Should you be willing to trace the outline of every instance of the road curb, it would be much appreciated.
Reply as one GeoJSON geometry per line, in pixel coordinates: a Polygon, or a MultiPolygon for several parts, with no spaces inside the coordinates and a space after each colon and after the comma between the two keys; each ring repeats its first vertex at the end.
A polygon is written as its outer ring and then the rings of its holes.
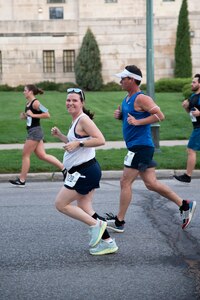
{"type": "MultiPolygon", "coordinates": [[[[50,172],[46,173],[29,173],[27,179],[27,181],[33,182],[40,181],[45,181],[49,182],[54,181],[62,181],[62,174],[59,172],[50,172]]],[[[156,170],[156,175],[158,179],[172,179],[174,174],[182,174],[186,171],[184,170],[177,170],[170,169],[166,170],[156,170]]],[[[102,180],[118,180],[121,178],[123,171],[117,171],[111,170],[113,171],[102,171],[102,180]]],[[[15,178],[19,175],[17,174],[0,174],[0,182],[8,182],[10,179],[15,178]]],[[[192,178],[200,178],[200,170],[194,170],[192,178]]],[[[140,179],[140,177],[137,178],[140,179]]]]}

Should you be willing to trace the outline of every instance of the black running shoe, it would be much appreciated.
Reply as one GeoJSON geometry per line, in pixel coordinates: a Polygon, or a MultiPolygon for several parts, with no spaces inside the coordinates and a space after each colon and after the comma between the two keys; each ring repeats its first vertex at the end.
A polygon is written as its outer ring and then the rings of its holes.
{"type": "Polygon", "coordinates": [[[190,183],[191,181],[191,176],[188,176],[188,175],[184,173],[184,174],[179,176],[175,175],[174,174],[174,178],[181,182],[183,182],[190,183]]]}
{"type": "Polygon", "coordinates": [[[17,180],[9,180],[10,183],[15,186],[20,187],[25,187],[25,182],[21,182],[19,178],[15,179],[17,180]]]}
{"type": "Polygon", "coordinates": [[[106,213],[106,219],[107,225],[107,229],[111,229],[112,230],[119,233],[123,233],[124,231],[124,229],[125,221],[120,221],[116,218],[118,217],[113,215],[115,214],[111,213],[106,213]]]}

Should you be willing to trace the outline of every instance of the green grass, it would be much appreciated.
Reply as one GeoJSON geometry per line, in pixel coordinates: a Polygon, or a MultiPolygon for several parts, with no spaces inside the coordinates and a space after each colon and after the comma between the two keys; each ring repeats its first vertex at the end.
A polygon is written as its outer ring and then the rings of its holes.
{"type": "MultiPolygon", "coordinates": [[[[186,147],[182,146],[176,146],[172,147],[160,147],[161,151],[155,153],[154,158],[158,164],[157,169],[185,169],[186,165],[186,157],[187,159],[186,151],[186,147]]],[[[122,170],[124,157],[126,153],[126,149],[111,149],[107,150],[96,150],[96,157],[99,162],[101,166],[102,170],[122,170]]],[[[4,174],[9,173],[19,173],[21,168],[21,160],[22,150],[0,150],[0,173],[4,174]]],[[[40,161],[35,155],[31,155],[31,165],[30,172],[52,172],[59,171],[53,166],[43,161],[40,161]]],[[[63,153],[63,149],[48,149],[47,153],[54,155],[60,160],[62,161],[63,153]]],[[[197,156],[197,163],[196,168],[200,170],[200,157],[197,156]]]]}
{"type": "MultiPolygon", "coordinates": [[[[126,93],[122,91],[123,92],[86,92],[86,108],[88,108],[95,113],[95,117],[94,121],[103,133],[107,141],[109,140],[113,141],[122,140],[121,121],[115,120],[113,116],[113,112],[121,102],[126,93]]],[[[160,93],[156,95],[156,103],[160,106],[166,117],[165,121],[160,124],[160,140],[175,139],[188,139],[192,128],[189,118],[181,106],[182,97],[181,93],[160,93]]],[[[25,122],[19,119],[20,112],[24,110],[25,104],[25,100],[23,94],[18,92],[0,92],[0,103],[1,107],[0,116],[0,126],[1,130],[0,139],[0,143],[24,143],[26,135],[25,122]]],[[[71,122],[71,118],[66,111],[65,102],[66,94],[53,91],[47,92],[43,95],[38,97],[41,102],[48,108],[51,115],[51,119],[42,120],[41,123],[45,133],[45,142],[57,142],[56,138],[51,136],[50,129],[54,126],[58,126],[63,132],[67,132],[71,122]]]]}
{"type": "MultiPolygon", "coordinates": [[[[86,92],[86,107],[95,113],[95,117],[94,121],[103,133],[107,141],[123,140],[121,128],[121,121],[115,120],[113,116],[113,112],[121,102],[126,93],[122,91],[120,92],[86,92]]],[[[188,139],[192,130],[192,126],[189,118],[181,106],[182,98],[182,93],[160,93],[156,95],[156,102],[164,113],[166,118],[164,122],[160,123],[160,140],[188,139]]],[[[4,144],[11,143],[24,143],[26,135],[26,127],[25,122],[19,119],[20,112],[24,110],[25,104],[23,93],[15,92],[0,92],[0,102],[1,106],[0,117],[0,126],[1,130],[0,139],[0,143],[4,144]]],[[[69,126],[71,122],[71,118],[66,111],[65,104],[66,94],[53,91],[50,91],[39,97],[39,100],[48,108],[51,115],[51,119],[42,120],[41,123],[45,133],[45,142],[55,142],[59,140],[51,136],[50,131],[53,126],[58,126],[64,133],[68,131],[69,126]]],[[[158,169],[185,169],[187,156],[186,154],[185,147],[178,146],[174,147],[161,147],[161,152],[155,154],[155,159],[158,164],[158,169]]],[[[97,158],[101,164],[102,170],[121,170],[123,167],[123,159],[126,153],[126,149],[113,149],[109,150],[97,150],[97,158]]],[[[22,151],[18,150],[2,150],[0,153],[0,173],[18,173],[21,168],[21,157],[22,151]]],[[[40,161],[33,155],[31,158],[31,167],[30,172],[47,172],[57,171],[53,166],[42,161],[40,161]]],[[[54,155],[62,161],[63,151],[58,149],[51,149],[46,152],[54,155]]],[[[200,161],[197,160],[196,168],[200,168],[200,161]]]]}

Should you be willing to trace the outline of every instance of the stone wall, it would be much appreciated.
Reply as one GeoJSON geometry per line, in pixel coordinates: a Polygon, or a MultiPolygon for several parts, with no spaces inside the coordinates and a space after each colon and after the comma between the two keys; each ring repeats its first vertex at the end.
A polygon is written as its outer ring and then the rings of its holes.
{"type": "MultiPolygon", "coordinates": [[[[143,71],[144,83],[146,76],[146,0],[118,0],[118,3],[106,3],[102,0],[95,0],[91,1],[81,0],[66,0],[66,4],[47,4],[46,0],[35,1],[21,0],[0,0],[0,49],[2,56],[2,74],[0,74],[0,84],[8,84],[14,86],[21,84],[46,80],[51,80],[57,82],[75,81],[74,73],[63,73],[62,58],[63,50],[74,50],[77,56],[83,38],[89,26],[95,36],[100,49],[102,64],[102,74],[105,83],[113,80],[118,81],[113,75],[128,64],[137,64],[143,71]],[[55,50],[56,68],[56,73],[43,73],[43,50],[55,50]],[[59,7],[64,7],[64,20],[49,20],[49,8],[54,6],[59,7]]],[[[154,0],[154,44],[155,80],[165,77],[172,77],[174,68],[174,50],[179,10],[182,2],[181,0],[166,2],[159,0],[154,0]]],[[[193,73],[200,72],[200,30],[199,26],[200,10],[197,0],[189,1],[189,14],[191,31],[195,34],[191,39],[191,44],[193,67],[193,73]]]]}

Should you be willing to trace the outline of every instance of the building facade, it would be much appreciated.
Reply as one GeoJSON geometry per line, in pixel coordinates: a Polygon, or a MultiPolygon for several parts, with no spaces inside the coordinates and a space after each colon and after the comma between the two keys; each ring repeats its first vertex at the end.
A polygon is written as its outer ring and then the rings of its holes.
{"type": "MultiPolygon", "coordinates": [[[[75,82],[74,63],[78,53],[84,36],[89,27],[95,36],[101,53],[103,83],[115,80],[114,74],[129,64],[136,64],[142,69],[145,83],[146,71],[146,0],[5,0],[0,0],[0,84],[7,84],[11,86],[16,86],[20,84],[33,83],[47,80],[57,82],[75,82]]],[[[178,18],[182,0],[153,0],[154,22],[154,68],[155,79],[173,77],[174,67],[174,51],[178,18]]],[[[188,5],[191,36],[191,44],[193,73],[200,72],[200,29],[199,25],[200,13],[199,0],[189,0],[188,5]]]]}

